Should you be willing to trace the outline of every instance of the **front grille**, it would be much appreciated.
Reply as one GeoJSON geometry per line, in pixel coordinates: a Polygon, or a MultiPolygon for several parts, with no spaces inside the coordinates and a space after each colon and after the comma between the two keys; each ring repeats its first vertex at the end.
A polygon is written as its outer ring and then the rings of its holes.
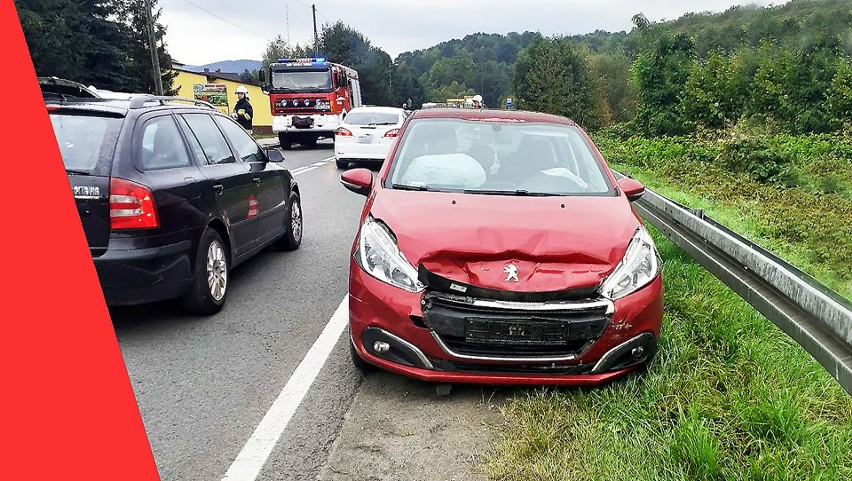
{"type": "Polygon", "coordinates": [[[429,293],[423,299],[424,321],[445,349],[454,354],[479,358],[543,358],[577,356],[598,339],[610,320],[612,313],[612,304],[604,300],[534,303],[492,301],[445,294],[429,293]]]}

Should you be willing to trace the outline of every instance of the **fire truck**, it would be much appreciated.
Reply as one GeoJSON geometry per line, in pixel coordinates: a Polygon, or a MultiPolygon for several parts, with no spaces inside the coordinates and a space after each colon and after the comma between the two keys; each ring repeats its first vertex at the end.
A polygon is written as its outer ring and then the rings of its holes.
{"type": "Polygon", "coordinates": [[[329,61],[321,56],[312,58],[280,59],[260,72],[260,79],[269,98],[272,116],[272,130],[278,135],[282,149],[290,149],[295,142],[306,147],[313,147],[320,138],[333,138],[334,133],[347,113],[353,108],[361,106],[361,95],[358,73],[353,69],[329,61]]]}

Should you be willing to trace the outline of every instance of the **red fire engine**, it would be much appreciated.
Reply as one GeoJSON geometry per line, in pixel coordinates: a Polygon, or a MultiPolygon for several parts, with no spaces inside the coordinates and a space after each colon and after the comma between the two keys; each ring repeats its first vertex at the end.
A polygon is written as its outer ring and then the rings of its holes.
{"type": "Polygon", "coordinates": [[[289,150],[294,142],[306,146],[314,146],[319,138],[333,138],[334,133],[347,113],[352,109],[361,105],[361,94],[357,71],[339,64],[328,62],[324,57],[296,59],[280,59],[265,70],[260,72],[260,79],[270,99],[272,116],[272,129],[278,135],[282,148],[289,150]]]}

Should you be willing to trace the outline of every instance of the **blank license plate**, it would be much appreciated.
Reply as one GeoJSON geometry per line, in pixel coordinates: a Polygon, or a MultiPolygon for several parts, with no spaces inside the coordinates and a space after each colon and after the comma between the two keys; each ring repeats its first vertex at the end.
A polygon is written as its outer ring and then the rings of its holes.
{"type": "Polygon", "coordinates": [[[558,345],[567,342],[569,334],[569,324],[561,323],[534,321],[522,321],[492,320],[468,318],[466,328],[466,341],[471,342],[492,342],[508,344],[549,344],[558,345]]]}
{"type": "Polygon", "coordinates": [[[369,144],[373,143],[373,136],[368,135],[364,135],[364,136],[359,137],[358,142],[364,144],[369,144]]]}

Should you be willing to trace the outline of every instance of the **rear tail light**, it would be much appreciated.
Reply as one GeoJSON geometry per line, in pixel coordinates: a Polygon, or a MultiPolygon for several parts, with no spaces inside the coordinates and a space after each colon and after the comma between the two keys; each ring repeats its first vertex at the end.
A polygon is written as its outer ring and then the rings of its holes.
{"type": "Polygon", "coordinates": [[[153,198],[151,191],[144,186],[124,179],[112,178],[110,182],[110,194],[109,198],[110,210],[110,225],[112,230],[153,228],[160,227],[153,198]]]}
{"type": "Polygon", "coordinates": [[[352,132],[345,128],[341,127],[336,130],[336,135],[341,136],[352,136],[352,132]]]}
{"type": "Polygon", "coordinates": [[[397,137],[399,133],[399,129],[393,129],[385,133],[384,137],[389,138],[397,137]]]}

